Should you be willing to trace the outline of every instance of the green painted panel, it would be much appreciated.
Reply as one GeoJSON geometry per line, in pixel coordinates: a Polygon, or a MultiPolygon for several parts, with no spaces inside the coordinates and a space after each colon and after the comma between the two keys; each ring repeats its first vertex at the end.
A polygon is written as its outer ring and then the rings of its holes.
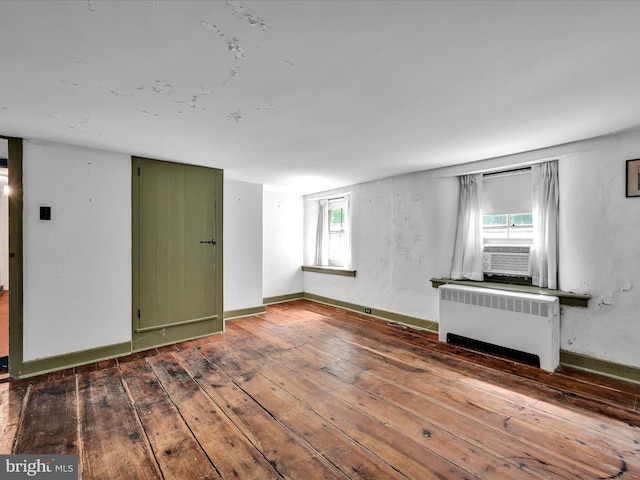
{"type": "Polygon", "coordinates": [[[214,239],[217,231],[221,231],[221,224],[217,222],[216,212],[223,206],[216,201],[221,197],[222,174],[219,170],[181,164],[134,158],[135,181],[139,185],[133,188],[134,202],[134,210],[137,204],[140,210],[134,212],[136,236],[134,233],[134,262],[138,263],[137,279],[134,275],[134,302],[139,302],[140,318],[134,305],[133,337],[136,350],[202,336],[222,330],[222,301],[221,246],[205,243],[214,239]],[[139,177],[136,164],[141,168],[139,177]]]}

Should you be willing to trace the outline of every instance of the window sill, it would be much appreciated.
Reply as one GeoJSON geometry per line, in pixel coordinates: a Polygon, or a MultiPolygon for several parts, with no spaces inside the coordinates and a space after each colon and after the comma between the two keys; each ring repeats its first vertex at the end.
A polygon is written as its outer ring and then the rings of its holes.
{"type": "Polygon", "coordinates": [[[356,277],[356,270],[347,269],[340,267],[318,266],[306,266],[302,265],[302,270],[306,272],[311,272],[327,274],[356,277]]]}
{"type": "Polygon", "coordinates": [[[533,286],[488,282],[484,282],[465,280],[455,280],[444,278],[431,278],[432,287],[437,288],[442,285],[447,284],[462,285],[508,291],[536,294],[552,296],[558,296],[561,305],[567,305],[584,307],[588,307],[588,301],[591,297],[590,295],[580,294],[558,290],[554,290],[533,286]]]}

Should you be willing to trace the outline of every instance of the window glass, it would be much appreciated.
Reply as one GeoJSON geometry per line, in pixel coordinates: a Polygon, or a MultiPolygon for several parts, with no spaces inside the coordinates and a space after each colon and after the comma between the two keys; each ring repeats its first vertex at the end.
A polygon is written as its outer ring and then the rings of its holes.
{"type": "Polygon", "coordinates": [[[514,214],[483,215],[483,236],[485,240],[532,240],[533,234],[532,213],[512,213],[514,214]]]}
{"type": "Polygon", "coordinates": [[[345,266],[347,262],[347,251],[348,243],[347,232],[345,226],[347,213],[347,204],[346,199],[342,198],[329,201],[328,216],[329,214],[329,252],[328,261],[330,266],[345,266]]]}

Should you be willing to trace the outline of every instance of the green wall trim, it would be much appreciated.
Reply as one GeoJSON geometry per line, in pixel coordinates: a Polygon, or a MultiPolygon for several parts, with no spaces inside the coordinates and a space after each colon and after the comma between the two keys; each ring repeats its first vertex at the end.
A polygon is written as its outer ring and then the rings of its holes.
{"type": "Polygon", "coordinates": [[[243,317],[265,313],[266,309],[264,305],[260,306],[242,309],[227,311],[224,312],[224,318],[225,320],[243,317]]]}
{"type": "Polygon", "coordinates": [[[317,295],[308,292],[304,292],[304,298],[310,300],[339,307],[386,320],[392,322],[397,322],[426,330],[432,333],[438,333],[438,323],[434,321],[419,318],[388,311],[376,309],[317,295]],[[365,313],[365,308],[371,311],[365,313]]]}
{"type": "Polygon", "coordinates": [[[573,306],[588,307],[588,301],[591,297],[590,295],[580,294],[558,290],[553,290],[534,286],[510,284],[464,280],[456,280],[444,278],[431,278],[432,287],[437,288],[442,285],[446,284],[461,285],[482,288],[487,288],[515,292],[553,296],[559,297],[560,304],[573,306]]]}
{"type": "Polygon", "coordinates": [[[265,297],[262,302],[266,305],[286,302],[301,299],[304,297],[304,292],[300,292],[296,293],[270,297],[265,297]]]}
{"type": "Polygon", "coordinates": [[[564,351],[560,351],[560,363],[564,366],[616,379],[640,384],[640,368],[629,366],[576,353],[564,351]]]}
{"type": "Polygon", "coordinates": [[[131,342],[125,342],[81,351],[24,362],[21,367],[20,371],[12,372],[12,377],[17,378],[25,378],[61,370],[87,364],[111,359],[127,355],[131,352],[131,342]]]}
{"type": "Polygon", "coordinates": [[[338,267],[318,266],[303,266],[301,267],[304,272],[310,272],[328,274],[345,276],[356,277],[356,270],[342,268],[338,267]]]}

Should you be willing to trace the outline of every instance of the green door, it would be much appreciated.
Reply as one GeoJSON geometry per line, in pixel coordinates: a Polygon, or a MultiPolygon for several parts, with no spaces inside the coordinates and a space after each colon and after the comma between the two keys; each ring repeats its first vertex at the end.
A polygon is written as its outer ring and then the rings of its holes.
{"type": "Polygon", "coordinates": [[[222,170],[133,157],[133,168],[133,352],[199,337],[223,331],[222,286],[222,170]]]}

